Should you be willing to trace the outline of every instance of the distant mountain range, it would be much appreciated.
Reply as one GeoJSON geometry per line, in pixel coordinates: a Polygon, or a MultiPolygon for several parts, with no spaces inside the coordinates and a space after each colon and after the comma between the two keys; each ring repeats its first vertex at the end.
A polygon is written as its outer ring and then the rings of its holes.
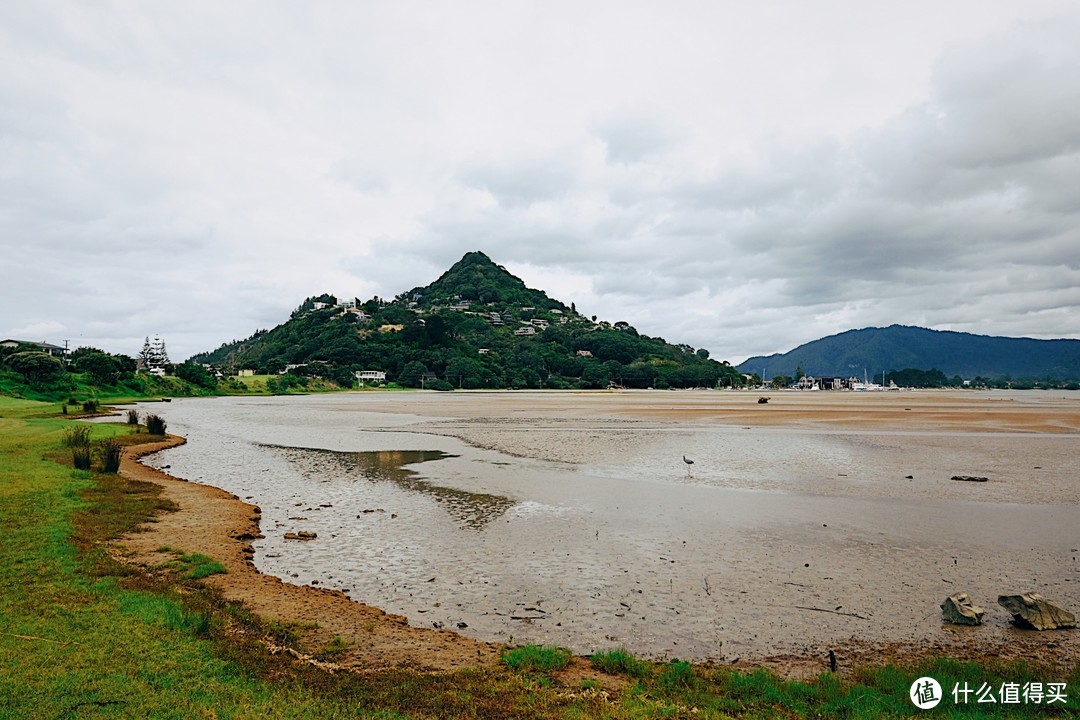
{"type": "Polygon", "coordinates": [[[307,298],[283,324],[190,358],[197,363],[206,363],[229,370],[251,369],[263,374],[318,375],[347,386],[358,370],[412,388],[602,388],[614,385],[639,388],[708,387],[737,384],[742,377],[731,365],[710,359],[708,351],[644,335],[625,322],[612,323],[583,316],[575,308],[530,287],[481,252],[469,252],[431,284],[404,292],[390,300],[376,297],[365,301],[322,295],[307,298]]]}
{"type": "Polygon", "coordinates": [[[882,328],[874,327],[848,331],[809,342],[786,353],[751,357],[737,367],[742,373],[763,375],[767,379],[779,375],[794,377],[800,368],[806,375],[863,378],[864,373],[880,381],[882,372],[908,369],[937,370],[949,377],[998,379],[1005,378],[1071,381],[1080,379],[1080,340],[1064,339],[1046,340],[988,336],[899,325],[882,328]]]}

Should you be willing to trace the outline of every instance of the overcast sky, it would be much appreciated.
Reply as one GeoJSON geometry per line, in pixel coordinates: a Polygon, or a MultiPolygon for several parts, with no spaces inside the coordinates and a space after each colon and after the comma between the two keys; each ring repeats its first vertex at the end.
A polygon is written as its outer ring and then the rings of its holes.
{"type": "Polygon", "coordinates": [[[467,251],[481,250],[527,282],[584,311],[737,362],[849,329],[896,323],[993,335],[1080,339],[1080,9],[1074,0],[643,2],[87,2],[0,3],[0,336],[90,346],[135,355],[146,336],[161,335],[175,361],[280,323],[309,295],[388,296],[429,283],[467,251]]]}

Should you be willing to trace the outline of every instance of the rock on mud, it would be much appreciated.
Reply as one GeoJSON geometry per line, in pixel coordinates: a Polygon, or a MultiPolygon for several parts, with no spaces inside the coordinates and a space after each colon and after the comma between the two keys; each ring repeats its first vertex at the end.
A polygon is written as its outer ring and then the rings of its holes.
{"type": "Polygon", "coordinates": [[[301,531],[297,532],[286,532],[283,539],[290,540],[313,540],[317,538],[317,533],[310,531],[301,531]]]}
{"type": "Polygon", "coordinates": [[[980,476],[958,475],[951,476],[951,480],[957,481],[970,482],[987,482],[989,478],[980,476]]]}
{"type": "Polygon", "coordinates": [[[961,625],[982,625],[982,616],[986,613],[981,607],[975,606],[967,593],[960,592],[947,597],[941,605],[944,620],[952,624],[961,625]]]}
{"type": "Polygon", "coordinates": [[[1015,623],[1019,626],[1042,630],[1073,628],[1077,627],[1075,615],[1054,604],[1039,594],[1033,592],[1019,595],[1002,595],[998,597],[997,603],[1013,614],[1015,623]]]}

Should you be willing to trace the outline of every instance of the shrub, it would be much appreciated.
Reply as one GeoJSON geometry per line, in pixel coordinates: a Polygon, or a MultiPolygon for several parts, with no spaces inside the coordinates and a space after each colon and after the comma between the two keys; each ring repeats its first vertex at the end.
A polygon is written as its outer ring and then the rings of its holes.
{"type": "Polygon", "coordinates": [[[148,433],[158,435],[165,435],[167,425],[165,420],[161,416],[151,413],[147,413],[145,420],[148,433]]]}
{"type": "Polygon", "coordinates": [[[502,662],[512,669],[519,670],[540,670],[547,671],[560,669],[568,665],[572,657],[571,650],[554,646],[526,645],[506,652],[502,657],[502,662]]]}
{"type": "Polygon", "coordinates": [[[85,413],[96,413],[100,407],[100,403],[96,400],[87,400],[82,403],[82,408],[85,413]]]}
{"type": "Polygon", "coordinates": [[[89,445],[89,437],[92,427],[87,424],[79,424],[66,428],[64,431],[63,443],[65,447],[80,447],[89,445]]]}
{"type": "Polygon", "coordinates": [[[122,443],[117,438],[108,438],[98,442],[98,449],[101,455],[102,471],[106,473],[111,473],[115,474],[119,471],[123,447],[122,443]]]}
{"type": "Polygon", "coordinates": [[[74,468],[81,470],[89,470],[91,466],[91,454],[89,446],[84,445],[72,447],[72,459],[74,468]]]}
{"type": "Polygon", "coordinates": [[[127,424],[132,425],[138,425],[139,421],[139,414],[138,410],[134,409],[129,409],[127,412],[127,424]]]}
{"type": "Polygon", "coordinates": [[[78,405],[79,403],[78,399],[76,397],[72,396],[68,398],[67,403],[69,405],[78,405]]]}
{"type": "Polygon", "coordinates": [[[648,663],[635,657],[625,649],[615,649],[596,653],[591,656],[591,664],[596,668],[605,672],[614,674],[619,673],[634,677],[647,677],[650,673],[650,667],[648,663]]]}
{"type": "Polygon", "coordinates": [[[434,379],[435,380],[430,380],[425,383],[425,388],[428,389],[440,391],[450,391],[454,390],[454,386],[444,380],[434,379]]]}

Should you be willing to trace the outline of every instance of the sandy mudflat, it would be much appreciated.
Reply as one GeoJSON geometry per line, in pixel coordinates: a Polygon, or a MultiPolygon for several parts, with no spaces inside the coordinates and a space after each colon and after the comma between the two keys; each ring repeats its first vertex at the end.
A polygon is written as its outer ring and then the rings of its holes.
{"type": "Polygon", "coordinates": [[[768,405],[757,404],[758,393],[700,392],[589,393],[364,393],[314,397],[177,401],[168,409],[170,424],[192,442],[150,460],[190,480],[217,485],[229,492],[158,478],[181,508],[132,541],[147,561],[161,544],[226,558],[231,573],[213,580],[261,613],[315,622],[371,651],[352,660],[364,668],[397,663],[439,669],[492,658],[491,647],[448,632],[423,630],[441,624],[483,642],[554,642],[582,652],[621,645],[643,654],[725,662],[804,657],[814,664],[829,647],[862,658],[939,648],[958,654],[1033,655],[1072,665],[1080,652],[1076,630],[1038,634],[1014,629],[994,600],[1000,592],[1038,591],[1076,613],[1080,604],[1080,475],[1080,397],[1067,393],[904,392],[900,393],[771,393],[768,405]],[[938,606],[947,594],[966,590],[988,611],[986,626],[972,629],[942,626],[938,606]],[[230,492],[262,507],[261,540],[231,540],[252,530],[252,507],[231,499],[230,492]],[[297,544],[282,537],[299,529],[318,530],[318,541],[297,544]],[[258,568],[288,582],[247,570],[241,547],[251,543],[258,568]],[[407,623],[347,599],[341,593],[407,618],[407,623]],[[951,475],[985,475],[987,483],[956,483],[951,475]],[[689,478],[682,455],[695,461],[689,478]]]}

